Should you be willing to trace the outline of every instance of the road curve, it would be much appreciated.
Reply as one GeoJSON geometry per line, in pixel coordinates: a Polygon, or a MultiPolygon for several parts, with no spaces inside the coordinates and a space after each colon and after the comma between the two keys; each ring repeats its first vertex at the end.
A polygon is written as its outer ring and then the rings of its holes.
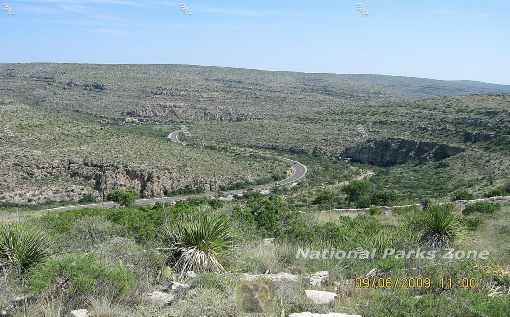
{"type": "MultiPolygon", "coordinates": [[[[286,186],[292,186],[298,183],[304,179],[308,171],[307,167],[303,164],[297,161],[285,158],[278,158],[279,159],[291,163],[291,175],[284,179],[277,182],[253,187],[254,188],[226,191],[222,193],[226,196],[238,196],[250,191],[262,191],[267,190],[275,186],[281,187],[286,186]]],[[[137,206],[149,206],[158,203],[174,203],[179,201],[183,201],[194,198],[214,197],[214,193],[203,193],[199,194],[182,195],[154,198],[137,199],[134,204],[137,206]]],[[[103,208],[114,208],[120,206],[113,202],[107,201],[103,202],[83,205],[78,205],[64,206],[50,209],[40,210],[39,213],[50,212],[62,212],[82,209],[103,208]]],[[[179,138],[179,133],[187,133],[187,130],[181,129],[170,133],[167,137],[168,140],[175,143],[186,145],[179,138]]]]}

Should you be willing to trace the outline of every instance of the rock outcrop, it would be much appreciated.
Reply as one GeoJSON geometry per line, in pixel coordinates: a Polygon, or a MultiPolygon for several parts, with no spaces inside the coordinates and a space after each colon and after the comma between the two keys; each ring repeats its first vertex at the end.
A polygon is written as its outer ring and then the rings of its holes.
{"type": "Polygon", "coordinates": [[[440,161],[463,152],[463,148],[457,147],[431,142],[418,141],[406,139],[389,139],[369,140],[361,144],[345,149],[341,155],[342,158],[351,160],[355,162],[387,167],[411,162],[422,163],[433,161],[440,161]]]}
{"type": "Polygon", "coordinates": [[[66,160],[41,162],[32,162],[28,160],[21,160],[14,162],[10,168],[11,171],[15,170],[17,174],[5,177],[5,183],[0,185],[0,203],[21,205],[30,204],[39,204],[49,202],[78,201],[86,195],[99,200],[106,198],[109,193],[116,189],[127,188],[134,190],[142,197],[158,197],[167,196],[176,193],[192,193],[214,191],[220,190],[220,186],[228,186],[239,180],[227,177],[219,177],[209,178],[200,176],[184,175],[169,167],[151,168],[91,160],[70,159],[66,160]],[[36,180],[49,179],[62,180],[53,184],[45,181],[43,185],[38,185],[36,180]],[[31,180],[28,184],[19,183],[23,179],[31,180]]]}

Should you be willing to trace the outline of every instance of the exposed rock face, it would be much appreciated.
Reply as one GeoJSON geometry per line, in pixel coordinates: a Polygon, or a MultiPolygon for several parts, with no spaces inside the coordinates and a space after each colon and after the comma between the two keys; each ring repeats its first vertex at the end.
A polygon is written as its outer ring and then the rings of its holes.
{"type": "Polygon", "coordinates": [[[426,142],[404,139],[385,139],[383,140],[369,140],[362,144],[347,149],[340,155],[344,158],[350,158],[352,161],[362,163],[380,166],[392,166],[409,162],[413,162],[424,163],[430,161],[439,161],[458,154],[464,151],[464,149],[447,145],[430,142],[426,142]]]}
{"type": "Polygon", "coordinates": [[[17,170],[26,179],[61,179],[70,180],[60,185],[37,186],[31,183],[27,185],[16,184],[16,178],[12,184],[1,184],[0,189],[0,203],[23,204],[38,204],[53,201],[77,201],[85,195],[89,195],[99,200],[103,199],[112,191],[119,188],[129,188],[138,192],[141,197],[160,197],[169,195],[176,192],[203,192],[220,190],[220,186],[227,186],[237,181],[226,177],[209,178],[197,176],[186,176],[180,175],[168,167],[156,169],[88,160],[69,159],[61,161],[43,162],[17,161],[11,167],[17,170]]]}
{"type": "Polygon", "coordinates": [[[496,133],[492,132],[465,132],[464,135],[464,142],[469,143],[488,142],[496,139],[497,137],[496,133]]]}

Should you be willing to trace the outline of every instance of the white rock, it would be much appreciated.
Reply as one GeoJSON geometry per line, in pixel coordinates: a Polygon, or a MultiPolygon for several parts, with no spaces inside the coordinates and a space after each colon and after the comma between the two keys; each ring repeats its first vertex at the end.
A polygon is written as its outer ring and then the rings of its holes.
{"type": "Polygon", "coordinates": [[[170,293],[178,294],[186,292],[190,287],[190,285],[177,282],[172,282],[162,289],[162,291],[170,293]]]}
{"type": "Polygon", "coordinates": [[[152,304],[158,306],[165,306],[171,304],[174,300],[176,296],[174,295],[175,294],[158,291],[154,291],[146,295],[148,301],[152,304]]]}
{"type": "Polygon", "coordinates": [[[186,277],[190,278],[192,279],[196,277],[198,275],[193,271],[187,271],[186,273],[186,277]]]}
{"type": "Polygon", "coordinates": [[[90,315],[87,309],[81,309],[77,310],[74,310],[70,312],[70,315],[73,317],[89,317],[90,315]]]}
{"type": "Polygon", "coordinates": [[[322,271],[312,274],[310,277],[310,285],[313,286],[320,286],[326,282],[329,278],[329,272],[327,271],[322,271]]]}
{"type": "Polygon", "coordinates": [[[278,273],[276,274],[255,274],[257,275],[244,274],[242,277],[243,280],[250,281],[256,280],[262,278],[268,279],[274,282],[298,282],[299,280],[299,276],[288,273],[278,273]]]}
{"type": "Polygon", "coordinates": [[[316,314],[308,312],[305,312],[301,313],[295,313],[288,316],[291,317],[363,317],[360,315],[352,315],[340,313],[334,313],[320,314],[316,314]]]}
{"type": "Polygon", "coordinates": [[[311,290],[305,290],[305,293],[308,299],[309,299],[316,304],[322,305],[323,304],[328,304],[334,301],[337,296],[337,294],[332,292],[323,291],[311,290]]]}

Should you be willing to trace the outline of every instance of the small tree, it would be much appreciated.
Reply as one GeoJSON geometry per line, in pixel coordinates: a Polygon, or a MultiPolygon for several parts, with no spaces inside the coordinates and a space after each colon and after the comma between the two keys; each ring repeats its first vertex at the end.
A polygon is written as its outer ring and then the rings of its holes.
{"type": "Polygon", "coordinates": [[[135,201],[138,197],[138,193],[137,193],[133,191],[119,190],[115,190],[109,194],[107,198],[112,201],[119,203],[122,206],[127,207],[131,207],[134,205],[135,201]]]}

